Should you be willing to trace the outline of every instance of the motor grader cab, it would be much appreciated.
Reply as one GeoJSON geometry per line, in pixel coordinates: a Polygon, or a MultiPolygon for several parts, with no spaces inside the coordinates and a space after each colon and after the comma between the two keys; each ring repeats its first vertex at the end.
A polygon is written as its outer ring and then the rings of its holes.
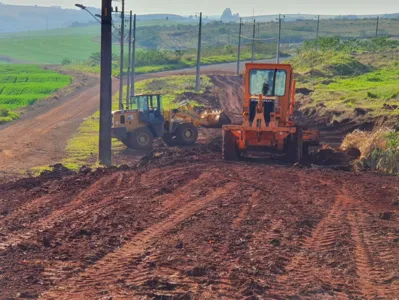
{"type": "Polygon", "coordinates": [[[189,103],[176,109],[168,110],[163,110],[162,103],[162,96],[159,94],[143,94],[132,97],[127,108],[113,112],[113,123],[112,128],[113,136],[121,141],[129,148],[139,150],[148,150],[152,148],[154,138],[161,137],[168,146],[183,145],[190,145],[196,142],[198,135],[198,127],[217,128],[221,128],[222,123],[227,125],[230,120],[220,111],[205,110],[201,112],[197,112],[189,103]]]}
{"type": "Polygon", "coordinates": [[[295,102],[295,82],[293,78],[293,70],[291,66],[287,64],[267,64],[247,63],[245,69],[243,79],[244,92],[243,99],[243,118],[244,120],[242,125],[227,125],[223,126],[223,145],[222,150],[224,159],[229,160],[237,160],[244,156],[248,153],[254,151],[258,151],[278,153],[282,153],[291,161],[299,161],[308,153],[309,145],[319,145],[319,132],[316,130],[308,130],[294,123],[293,118],[295,102]]]}

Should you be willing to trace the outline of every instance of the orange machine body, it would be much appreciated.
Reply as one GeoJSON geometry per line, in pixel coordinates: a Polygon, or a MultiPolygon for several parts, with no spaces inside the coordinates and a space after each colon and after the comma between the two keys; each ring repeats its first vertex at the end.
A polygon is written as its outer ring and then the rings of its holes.
{"type": "MultiPolygon", "coordinates": [[[[248,150],[262,150],[266,149],[284,152],[287,147],[287,142],[291,136],[297,134],[298,126],[294,123],[293,118],[295,103],[295,83],[292,66],[288,64],[269,64],[247,63],[245,69],[243,79],[243,101],[242,105],[243,125],[227,125],[223,126],[223,135],[228,132],[235,136],[235,143],[238,151],[242,153],[248,150]]],[[[319,143],[319,132],[316,130],[301,130],[301,143],[308,145],[315,145],[319,143]]]]}

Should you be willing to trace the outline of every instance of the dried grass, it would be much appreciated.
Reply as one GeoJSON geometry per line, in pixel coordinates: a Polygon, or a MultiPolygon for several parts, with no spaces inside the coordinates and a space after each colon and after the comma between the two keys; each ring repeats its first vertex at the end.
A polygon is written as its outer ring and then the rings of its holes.
{"type": "Polygon", "coordinates": [[[395,132],[394,130],[387,128],[382,128],[369,132],[365,132],[360,130],[356,130],[346,136],[340,148],[344,150],[354,147],[359,149],[361,153],[361,156],[354,165],[359,169],[371,169],[380,171],[387,174],[399,174],[399,132],[395,132]]]}

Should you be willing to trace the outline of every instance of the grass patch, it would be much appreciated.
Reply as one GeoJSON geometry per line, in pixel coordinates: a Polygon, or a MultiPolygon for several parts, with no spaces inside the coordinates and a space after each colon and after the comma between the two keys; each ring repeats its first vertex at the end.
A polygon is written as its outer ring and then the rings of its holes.
{"type": "Polygon", "coordinates": [[[18,109],[34,104],[38,100],[46,98],[59,89],[71,84],[71,77],[57,73],[53,71],[44,70],[35,65],[18,65],[8,64],[6,65],[0,65],[0,124],[14,120],[18,118],[18,109]]]}
{"type": "Polygon", "coordinates": [[[294,65],[299,88],[306,88],[312,91],[310,97],[305,97],[300,109],[308,115],[315,115],[331,122],[339,122],[365,116],[376,119],[382,116],[390,122],[399,116],[399,44],[388,39],[374,39],[370,41],[350,41],[352,52],[348,52],[348,41],[341,41],[337,38],[321,39],[327,45],[323,51],[316,52],[306,44],[299,50],[297,56],[288,61],[294,65]],[[364,53],[364,48],[367,43],[373,44],[377,51],[364,53]]]}
{"type": "MultiPolygon", "coordinates": [[[[67,157],[61,162],[67,167],[73,170],[77,170],[83,165],[97,165],[97,160],[99,137],[99,112],[96,112],[82,123],[74,137],[68,140],[66,149],[67,157]]],[[[171,77],[157,78],[140,81],[136,83],[136,93],[161,93],[163,96],[163,109],[170,109],[178,107],[179,103],[173,102],[177,96],[185,92],[195,92],[195,76],[169,76],[171,77]]],[[[213,86],[209,77],[201,76],[201,93],[213,86]]],[[[113,151],[120,151],[125,148],[121,142],[112,138],[112,145],[113,151]]],[[[118,105],[119,93],[113,96],[113,109],[118,110],[118,105]]],[[[123,99],[126,99],[126,88],[125,86],[123,99]]],[[[193,100],[190,104],[197,104],[193,100]]]]}
{"type": "Polygon", "coordinates": [[[350,111],[349,116],[356,117],[356,111],[365,112],[372,116],[380,116],[384,115],[391,116],[399,116],[399,71],[398,64],[394,63],[390,68],[384,68],[361,75],[350,78],[338,78],[328,84],[319,83],[315,86],[315,90],[312,97],[316,104],[322,102],[327,111],[350,111]]]}

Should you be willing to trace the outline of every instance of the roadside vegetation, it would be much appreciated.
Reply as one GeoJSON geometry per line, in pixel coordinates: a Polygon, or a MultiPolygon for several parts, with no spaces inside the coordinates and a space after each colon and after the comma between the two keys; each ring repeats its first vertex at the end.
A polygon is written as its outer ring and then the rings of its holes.
{"type": "MultiPolygon", "coordinates": [[[[67,156],[62,162],[68,169],[76,170],[85,165],[97,165],[97,160],[99,137],[99,112],[96,112],[81,124],[75,136],[68,141],[66,149],[67,156]]],[[[188,75],[186,76],[174,76],[144,80],[136,83],[136,94],[147,93],[162,93],[163,109],[172,109],[177,107],[181,104],[174,100],[186,92],[195,93],[195,76],[188,75]]],[[[201,76],[201,89],[200,94],[213,87],[210,78],[206,76],[201,76]]],[[[120,141],[112,138],[112,147],[113,151],[118,153],[126,148],[120,141]]],[[[117,111],[118,107],[119,92],[113,98],[113,109],[117,111]]],[[[187,101],[194,105],[198,103],[187,98],[187,101]]],[[[123,100],[124,104],[126,100],[126,89],[125,87],[123,100]]]]}
{"type": "Polygon", "coordinates": [[[29,106],[42,99],[48,98],[52,94],[59,89],[71,84],[71,77],[57,73],[53,71],[44,70],[35,65],[24,65],[2,64],[0,66],[0,124],[11,121],[18,118],[20,109],[29,106]]]}

